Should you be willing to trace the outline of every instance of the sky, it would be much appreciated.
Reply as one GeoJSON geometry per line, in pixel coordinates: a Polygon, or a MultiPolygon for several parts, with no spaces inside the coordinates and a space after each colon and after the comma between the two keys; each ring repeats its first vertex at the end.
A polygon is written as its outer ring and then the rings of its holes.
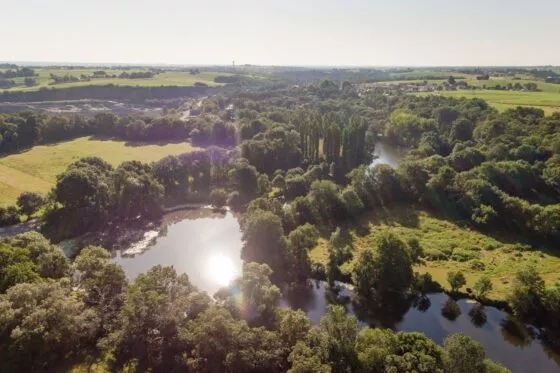
{"type": "Polygon", "coordinates": [[[237,64],[327,66],[431,66],[560,65],[560,0],[282,0],[61,0],[0,0],[3,15],[0,24],[0,61],[72,62],[77,63],[213,64],[230,65],[234,59],[237,64]]]}

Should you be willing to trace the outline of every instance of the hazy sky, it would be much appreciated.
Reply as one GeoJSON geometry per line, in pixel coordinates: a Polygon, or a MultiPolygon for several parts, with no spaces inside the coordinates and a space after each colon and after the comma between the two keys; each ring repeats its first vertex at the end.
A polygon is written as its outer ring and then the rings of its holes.
{"type": "Polygon", "coordinates": [[[198,64],[231,64],[232,58],[239,64],[294,65],[358,65],[362,66],[405,65],[560,65],[560,0],[282,0],[150,0],[0,0],[3,15],[0,24],[0,61],[46,61],[198,64]]]}

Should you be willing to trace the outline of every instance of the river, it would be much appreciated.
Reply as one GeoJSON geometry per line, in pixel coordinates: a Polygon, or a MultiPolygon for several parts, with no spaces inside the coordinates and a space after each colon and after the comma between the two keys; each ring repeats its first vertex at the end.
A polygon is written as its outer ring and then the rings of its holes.
{"type": "MultiPolygon", "coordinates": [[[[452,320],[443,316],[441,310],[449,298],[444,294],[430,294],[420,302],[406,302],[395,305],[385,305],[377,310],[356,308],[351,301],[351,290],[345,286],[336,294],[329,290],[325,283],[313,281],[308,288],[296,290],[283,289],[283,296],[279,303],[280,307],[291,307],[304,310],[316,325],[330,302],[342,303],[361,320],[361,326],[372,325],[390,328],[396,330],[422,332],[440,345],[449,333],[461,332],[480,342],[490,358],[503,364],[515,373],[544,372],[560,371],[560,359],[557,354],[539,341],[534,330],[518,322],[510,314],[493,307],[483,307],[482,311],[472,315],[474,303],[465,299],[456,301],[461,313],[452,320]]],[[[242,235],[238,219],[230,212],[215,212],[207,207],[190,210],[182,210],[167,214],[159,230],[146,233],[150,244],[140,250],[130,250],[128,255],[118,252],[113,260],[123,266],[130,280],[156,265],[173,265],[177,272],[187,274],[193,284],[211,295],[241,274],[241,259],[242,235]]],[[[381,143],[376,149],[378,157],[372,164],[385,163],[395,167],[403,153],[381,143]]]]}

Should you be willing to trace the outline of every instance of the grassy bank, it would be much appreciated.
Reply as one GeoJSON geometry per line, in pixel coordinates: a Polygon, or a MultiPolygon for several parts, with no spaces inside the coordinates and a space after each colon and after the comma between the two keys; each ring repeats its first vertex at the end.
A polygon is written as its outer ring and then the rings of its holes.
{"type": "Polygon", "coordinates": [[[34,191],[46,193],[51,189],[56,180],[56,175],[64,171],[69,164],[82,157],[93,156],[98,156],[115,166],[127,160],[136,160],[144,162],[152,162],[171,154],[178,154],[188,152],[195,149],[190,143],[162,144],[134,144],[111,140],[98,140],[87,137],[83,137],[74,140],[50,145],[36,146],[29,150],[16,154],[0,157],[0,207],[14,203],[18,195],[24,191],[34,191]]]}
{"type": "MultiPolygon", "coordinates": [[[[547,284],[551,285],[560,280],[560,258],[552,252],[545,249],[532,251],[529,247],[518,242],[511,235],[502,237],[498,236],[491,237],[468,227],[462,227],[452,222],[425,212],[402,207],[373,213],[364,218],[359,229],[352,229],[354,252],[353,259],[341,266],[342,273],[350,273],[361,251],[375,247],[375,238],[384,231],[392,232],[405,241],[411,238],[418,238],[426,254],[422,264],[415,266],[415,272],[428,273],[445,288],[449,289],[446,278],[448,272],[462,270],[467,278],[467,287],[472,287],[478,278],[484,275],[491,276],[494,289],[489,296],[492,300],[503,300],[508,293],[516,271],[526,265],[534,264],[547,284]]],[[[327,239],[321,239],[318,246],[310,253],[312,261],[326,264],[328,257],[327,239]]]]}

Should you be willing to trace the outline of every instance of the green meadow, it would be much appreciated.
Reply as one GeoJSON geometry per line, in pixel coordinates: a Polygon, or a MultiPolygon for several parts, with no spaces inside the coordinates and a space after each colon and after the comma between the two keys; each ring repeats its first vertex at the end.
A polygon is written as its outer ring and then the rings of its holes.
{"type": "MultiPolygon", "coordinates": [[[[424,211],[419,211],[406,207],[397,207],[387,210],[381,210],[367,216],[361,223],[361,229],[349,229],[353,240],[353,258],[341,266],[342,273],[351,273],[355,262],[363,250],[376,247],[375,240],[383,232],[392,232],[405,242],[412,238],[417,238],[424,250],[425,256],[422,262],[415,266],[415,271],[421,273],[430,273],[434,279],[445,288],[450,289],[446,278],[448,272],[460,270],[464,273],[467,281],[466,287],[472,287],[481,276],[487,275],[492,279],[493,289],[489,298],[503,300],[508,293],[516,271],[527,265],[534,265],[547,284],[551,285],[560,280],[560,258],[546,248],[534,250],[510,234],[496,235],[490,236],[468,227],[460,226],[453,222],[424,211]]],[[[326,264],[328,260],[328,239],[322,238],[310,254],[312,262],[326,264]]]]}
{"type": "Polygon", "coordinates": [[[129,160],[136,160],[144,162],[150,162],[158,160],[168,155],[185,153],[197,149],[187,142],[160,145],[154,144],[132,144],[121,141],[92,139],[88,137],[84,137],[51,145],[41,145],[20,153],[8,155],[0,158],[0,206],[5,206],[14,203],[21,192],[28,191],[35,191],[47,194],[56,182],[56,176],[66,169],[68,165],[82,157],[93,156],[99,156],[114,166],[129,160]]]}

